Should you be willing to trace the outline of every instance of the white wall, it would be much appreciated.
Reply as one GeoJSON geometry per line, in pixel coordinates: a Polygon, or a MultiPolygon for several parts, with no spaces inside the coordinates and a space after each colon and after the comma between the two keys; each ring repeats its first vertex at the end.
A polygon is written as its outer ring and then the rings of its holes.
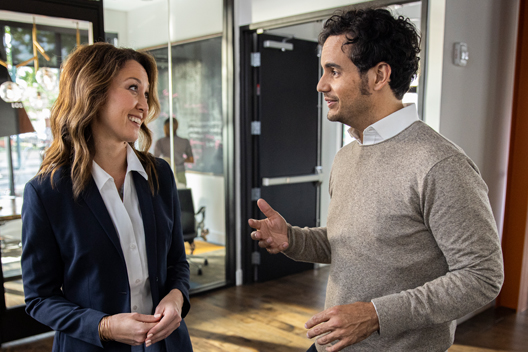
{"type": "Polygon", "coordinates": [[[286,1],[282,0],[240,0],[241,9],[240,14],[239,24],[244,25],[297,15],[338,7],[350,5],[358,3],[365,2],[365,0],[328,0],[324,1],[318,0],[290,0],[286,1]]]}
{"type": "Polygon", "coordinates": [[[321,31],[322,27],[322,23],[318,22],[309,23],[292,26],[285,28],[279,28],[265,31],[267,34],[271,34],[281,36],[292,36],[297,39],[306,40],[311,41],[318,42],[318,36],[321,31]]]}
{"type": "Polygon", "coordinates": [[[128,47],[128,17],[127,12],[108,9],[104,9],[104,20],[105,32],[112,32],[118,34],[118,46],[123,47],[128,47]]]}
{"type": "Polygon", "coordinates": [[[205,206],[206,210],[205,226],[210,232],[207,237],[207,241],[216,244],[225,245],[226,241],[225,228],[225,193],[224,176],[219,176],[190,172],[186,172],[187,187],[192,189],[195,211],[199,211],[200,207],[205,206]]]}
{"type": "MultiPolygon", "coordinates": [[[[223,0],[171,0],[170,6],[171,42],[184,40],[222,32],[223,28],[223,0]]],[[[167,44],[168,38],[168,23],[169,19],[168,12],[168,4],[165,2],[156,2],[128,12],[128,43],[130,47],[137,49],[167,44]]]]}
{"type": "Polygon", "coordinates": [[[440,132],[465,150],[468,155],[478,166],[489,188],[489,198],[501,233],[503,219],[511,121],[516,41],[519,0],[446,0],[440,116],[440,132]],[[455,66],[452,59],[454,42],[464,42],[468,44],[469,54],[469,61],[466,67],[455,66]]]}
{"type": "Polygon", "coordinates": [[[446,0],[430,0],[428,11],[429,21],[427,31],[427,37],[422,37],[422,40],[427,40],[427,52],[422,54],[422,58],[420,70],[421,75],[426,74],[424,103],[424,107],[422,119],[430,126],[437,131],[439,131],[440,125],[440,116],[442,97],[442,77],[444,54],[445,11],[446,4],[446,0]],[[427,61],[426,70],[423,69],[423,62],[427,61]]]}

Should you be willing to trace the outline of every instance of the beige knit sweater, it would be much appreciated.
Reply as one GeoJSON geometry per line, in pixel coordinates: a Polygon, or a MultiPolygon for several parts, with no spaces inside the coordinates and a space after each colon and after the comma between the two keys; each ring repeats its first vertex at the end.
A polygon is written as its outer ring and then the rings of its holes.
{"type": "MultiPolygon", "coordinates": [[[[296,260],[331,264],[327,290],[325,308],[361,301],[375,303],[381,330],[358,344],[345,348],[342,352],[355,351],[446,351],[453,342],[456,320],[493,300],[500,290],[503,280],[502,256],[496,226],[487,195],[487,188],[476,166],[460,149],[419,120],[394,137],[378,144],[362,146],[354,142],[340,150],[334,161],[330,182],[331,200],[326,228],[309,228],[289,227],[290,248],[283,253],[296,260]]],[[[325,351],[320,345],[317,351],[325,351]]]]}

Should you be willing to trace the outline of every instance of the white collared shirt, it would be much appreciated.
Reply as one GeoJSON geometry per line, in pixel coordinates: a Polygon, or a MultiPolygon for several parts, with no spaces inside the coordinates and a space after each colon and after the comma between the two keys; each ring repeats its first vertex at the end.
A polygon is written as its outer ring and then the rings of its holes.
{"type": "Polygon", "coordinates": [[[404,104],[405,107],[391,114],[369,126],[363,131],[363,139],[362,143],[357,131],[352,128],[348,128],[348,133],[354,138],[355,138],[360,145],[371,145],[379,143],[395,136],[407,128],[414,122],[419,120],[415,104],[404,104]]]}
{"type": "Polygon", "coordinates": [[[132,148],[127,143],[127,169],[123,189],[123,201],[120,197],[113,178],[93,160],[92,175],[112,220],[119,238],[126,264],[131,297],[131,311],[146,314],[152,314],[153,306],[149,279],[144,227],[132,172],[135,171],[148,180],[148,176],[132,148]]]}

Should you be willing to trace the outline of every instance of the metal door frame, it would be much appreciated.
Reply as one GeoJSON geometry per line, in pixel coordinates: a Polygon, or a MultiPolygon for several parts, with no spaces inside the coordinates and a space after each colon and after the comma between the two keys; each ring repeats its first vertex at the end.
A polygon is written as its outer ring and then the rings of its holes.
{"type": "MultiPolygon", "coordinates": [[[[256,87],[251,83],[257,81],[257,72],[251,67],[251,53],[258,51],[256,36],[258,35],[256,29],[251,29],[247,26],[241,29],[240,45],[241,49],[240,64],[241,75],[240,104],[240,145],[247,147],[240,147],[240,155],[241,169],[240,181],[241,220],[242,237],[241,244],[242,258],[243,283],[253,282],[254,270],[251,254],[254,250],[254,241],[247,236],[251,231],[246,221],[259,211],[256,201],[252,199],[252,185],[256,184],[271,185],[280,180],[273,178],[260,180],[259,163],[251,162],[259,157],[259,137],[252,135],[251,117],[259,115],[259,97],[256,93],[256,87]]],[[[319,109],[318,122],[317,164],[320,165],[321,155],[321,94],[318,98],[319,109]]],[[[319,223],[319,209],[320,189],[317,193],[316,207],[317,217],[319,223]]],[[[298,176],[300,180],[309,176],[298,176]]]]}

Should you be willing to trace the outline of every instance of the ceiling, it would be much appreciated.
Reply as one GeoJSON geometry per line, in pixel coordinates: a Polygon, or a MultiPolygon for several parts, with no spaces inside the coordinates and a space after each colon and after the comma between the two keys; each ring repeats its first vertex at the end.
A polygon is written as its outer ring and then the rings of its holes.
{"type": "Polygon", "coordinates": [[[156,2],[165,2],[168,0],[103,0],[103,8],[108,9],[114,10],[123,11],[127,12],[156,2]]]}

